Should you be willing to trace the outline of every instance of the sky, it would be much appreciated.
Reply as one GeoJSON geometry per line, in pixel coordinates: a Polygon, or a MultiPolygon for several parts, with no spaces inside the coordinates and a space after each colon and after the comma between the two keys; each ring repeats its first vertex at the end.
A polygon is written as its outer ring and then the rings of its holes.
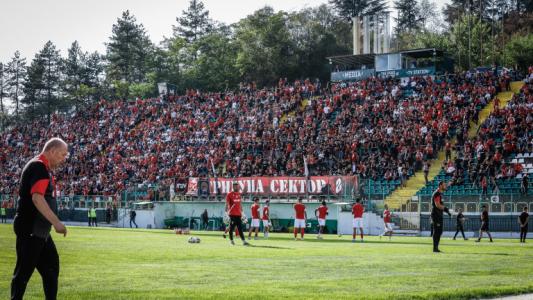
{"type": "MultiPolygon", "coordinates": [[[[7,63],[18,49],[21,53],[22,57],[26,57],[28,65],[36,54],[48,40],[52,41],[64,57],[72,42],[77,40],[84,51],[105,53],[105,44],[111,35],[112,26],[125,10],[129,10],[145,28],[152,41],[157,44],[165,38],[172,35],[172,26],[177,24],[176,19],[188,6],[189,0],[72,0],[1,0],[0,5],[0,62],[7,63]]],[[[275,10],[293,11],[308,7],[315,7],[328,2],[328,0],[202,0],[210,14],[210,18],[228,24],[234,23],[266,5],[272,6],[275,10]]],[[[450,0],[435,0],[440,7],[450,0]]]]}

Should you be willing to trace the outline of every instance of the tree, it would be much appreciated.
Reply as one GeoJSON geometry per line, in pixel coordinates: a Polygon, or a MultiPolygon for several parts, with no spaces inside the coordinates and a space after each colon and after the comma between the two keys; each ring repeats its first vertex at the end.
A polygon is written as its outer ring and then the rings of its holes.
{"type": "Polygon", "coordinates": [[[372,15],[383,12],[387,9],[386,1],[382,0],[330,0],[330,4],[332,4],[340,16],[350,21],[353,17],[359,16],[372,15]]]}
{"type": "Polygon", "coordinates": [[[83,52],[76,40],[69,49],[67,57],[63,62],[63,66],[64,78],[62,82],[62,90],[67,101],[72,104],[79,105],[86,105],[92,100],[98,99],[101,79],[100,78],[104,68],[102,62],[102,56],[97,52],[91,53],[83,52]]]}
{"type": "MultiPolygon", "coordinates": [[[[0,114],[3,116],[7,114],[7,110],[4,104],[4,99],[8,96],[7,92],[8,88],[7,81],[7,74],[5,65],[1,62],[0,63],[0,114]]],[[[3,121],[2,124],[3,126],[3,121]]]]}
{"type": "Polygon", "coordinates": [[[85,52],[84,57],[84,70],[83,75],[81,78],[81,85],[80,98],[85,99],[86,102],[99,100],[105,93],[102,89],[102,82],[103,80],[102,75],[104,71],[104,58],[100,53],[96,52],[90,53],[85,52]]]}
{"type": "Polygon", "coordinates": [[[398,0],[394,2],[394,7],[398,12],[398,16],[399,17],[395,18],[397,24],[396,27],[396,33],[411,32],[415,31],[420,28],[420,13],[418,5],[416,0],[398,0]]]}
{"type": "Polygon", "coordinates": [[[189,42],[195,42],[199,38],[209,33],[212,29],[212,22],[209,18],[209,11],[205,9],[204,4],[199,0],[191,0],[188,8],[186,11],[182,11],[182,17],[177,17],[176,20],[178,22],[178,26],[173,26],[174,36],[178,36],[183,38],[189,42]]]}
{"type": "Polygon", "coordinates": [[[82,77],[84,77],[85,65],[85,53],[82,52],[80,47],[77,41],[74,41],[71,46],[68,50],[67,58],[63,60],[63,70],[65,77],[62,83],[62,88],[65,94],[66,100],[70,103],[74,103],[78,104],[81,102],[80,95],[79,91],[82,83],[82,77]]]}
{"type": "Polygon", "coordinates": [[[455,23],[451,29],[451,39],[454,49],[450,49],[454,56],[456,64],[462,69],[469,69],[475,66],[481,66],[487,63],[492,62],[493,58],[490,50],[494,41],[491,37],[490,32],[490,26],[483,21],[480,21],[478,18],[465,15],[459,21],[455,23]],[[469,41],[469,31],[471,37],[469,41]]]}
{"type": "Polygon", "coordinates": [[[485,20],[490,20],[491,15],[488,9],[491,5],[491,1],[495,1],[493,0],[451,0],[451,2],[444,7],[443,12],[446,20],[452,27],[464,14],[469,14],[485,20]]]}
{"type": "Polygon", "coordinates": [[[287,75],[292,78],[319,78],[326,81],[329,80],[331,69],[325,57],[349,53],[352,46],[351,27],[345,20],[338,16],[326,5],[322,5],[318,7],[304,9],[290,14],[288,20],[287,25],[290,36],[291,42],[294,46],[294,52],[291,58],[295,62],[290,65],[295,66],[289,71],[287,75]]]}
{"type": "Polygon", "coordinates": [[[61,58],[59,52],[51,41],[48,41],[40,52],[37,53],[31,65],[28,69],[28,74],[24,89],[26,96],[24,101],[30,108],[30,117],[46,115],[49,123],[51,118],[51,114],[59,108],[68,108],[65,103],[60,102],[60,89],[61,67],[61,58]]]}
{"type": "Polygon", "coordinates": [[[504,62],[506,65],[513,66],[517,68],[522,70],[527,71],[528,67],[533,65],[533,56],[530,54],[533,53],[533,34],[529,34],[525,36],[515,36],[505,45],[503,53],[504,53],[504,62]]]}
{"type": "Polygon", "coordinates": [[[27,69],[27,72],[23,88],[24,96],[25,97],[21,99],[21,103],[25,105],[26,112],[29,118],[32,119],[37,115],[39,102],[42,95],[43,88],[44,84],[43,85],[44,64],[40,56],[36,54],[30,65],[27,69]]]}
{"type": "Polygon", "coordinates": [[[238,45],[231,38],[228,31],[222,28],[219,30],[213,31],[197,40],[192,48],[193,52],[198,54],[194,65],[187,76],[195,82],[190,86],[212,91],[221,91],[237,85],[239,81],[238,70],[236,66],[238,45]]]}
{"type": "Polygon", "coordinates": [[[165,41],[162,49],[156,49],[155,54],[154,62],[158,62],[158,68],[155,68],[156,73],[160,81],[166,82],[177,86],[179,90],[185,90],[186,88],[183,84],[183,69],[190,63],[187,63],[188,49],[188,42],[183,38],[177,37],[165,41]]]}
{"type": "Polygon", "coordinates": [[[61,58],[59,52],[51,41],[48,41],[45,45],[43,49],[39,54],[41,56],[41,60],[44,65],[44,69],[42,81],[43,83],[43,89],[46,95],[42,100],[43,100],[48,121],[50,122],[51,115],[56,108],[63,106],[59,99],[60,87],[61,65],[61,58]]]}
{"type": "Polygon", "coordinates": [[[6,72],[9,98],[15,103],[15,116],[18,117],[20,108],[20,102],[23,95],[23,88],[25,80],[26,74],[26,58],[22,58],[18,49],[14,54],[14,55],[10,62],[7,64],[5,72],[6,72]]]}
{"type": "Polygon", "coordinates": [[[293,54],[294,47],[291,43],[289,34],[286,26],[287,18],[287,14],[282,11],[275,13],[271,7],[266,6],[243,19],[236,26],[235,38],[239,49],[237,56],[237,65],[241,78],[248,82],[257,81],[258,85],[272,85],[276,83],[278,79],[286,73],[292,63],[290,59],[293,54]]]}
{"type": "Polygon", "coordinates": [[[442,20],[440,15],[437,10],[437,5],[435,2],[428,0],[421,0],[418,4],[418,19],[420,23],[421,28],[427,31],[432,31],[434,32],[442,30],[444,26],[441,23],[442,20]]]}
{"type": "Polygon", "coordinates": [[[112,27],[112,35],[108,44],[107,42],[107,58],[108,62],[107,71],[107,79],[111,82],[114,80],[124,81],[130,83],[138,83],[143,82],[148,71],[148,67],[153,50],[153,46],[147,35],[143,25],[136,23],[136,18],[126,10],[112,27]]]}

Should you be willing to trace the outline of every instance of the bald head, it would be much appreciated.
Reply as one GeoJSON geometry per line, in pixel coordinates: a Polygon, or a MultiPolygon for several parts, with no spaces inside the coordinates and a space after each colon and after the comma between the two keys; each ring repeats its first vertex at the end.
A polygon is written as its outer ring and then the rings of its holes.
{"type": "Polygon", "coordinates": [[[53,138],[52,138],[45,143],[43,150],[43,152],[47,152],[52,150],[53,149],[57,149],[65,147],[67,147],[67,144],[60,138],[55,137],[53,138]]]}
{"type": "Polygon", "coordinates": [[[55,169],[65,162],[66,158],[68,154],[68,145],[62,139],[58,138],[52,138],[46,142],[42,153],[47,159],[49,163],[51,169],[55,169]]]}

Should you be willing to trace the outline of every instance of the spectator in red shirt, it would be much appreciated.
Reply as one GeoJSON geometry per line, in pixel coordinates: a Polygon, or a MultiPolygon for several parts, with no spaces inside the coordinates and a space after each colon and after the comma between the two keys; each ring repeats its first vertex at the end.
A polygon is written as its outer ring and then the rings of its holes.
{"type": "Polygon", "coordinates": [[[304,235],[306,224],[306,213],[305,206],[302,202],[302,198],[301,197],[298,199],[298,203],[294,204],[295,217],[294,226],[294,239],[297,240],[297,235],[298,229],[300,229],[301,237],[302,241],[304,239],[304,235]]]}
{"type": "Polygon", "coordinates": [[[328,208],[325,200],[323,200],[320,206],[316,209],[315,210],[315,216],[316,216],[318,220],[319,230],[317,237],[318,239],[322,239],[322,236],[323,230],[325,226],[326,221],[326,217],[328,214],[328,208]]]}
{"type": "Polygon", "coordinates": [[[269,208],[269,200],[266,200],[265,205],[263,208],[262,217],[263,224],[264,234],[265,239],[268,239],[270,227],[271,226],[269,208]]]}
{"type": "Polygon", "coordinates": [[[353,231],[352,242],[356,242],[357,228],[359,228],[360,232],[361,242],[363,242],[363,218],[364,208],[362,204],[360,203],[360,199],[357,199],[355,204],[353,205],[352,209],[352,213],[354,218],[353,221],[353,231]]]}
{"type": "Polygon", "coordinates": [[[244,246],[250,245],[246,241],[243,232],[242,225],[242,217],[243,217],[241,201],[241,194],[239,191],[239,185],[236,181],[233,184],[233,191],[227,194],[226,199],[225,211],[228,215],[230,219],[230,225],[229,232],[230,242],[233,246],[235,244],[233,240],[233,232],[236,227],[240,236],[244,246]]]}
{"type": "Polygon", "coordinates": [[[254,240],[258,240],[258,233],[260,225],[260,215],[259,211],[260,207],[259,202],[259,198],[255,197],[253,201],[255,201],[254,202],[251,207],[251,212],[252,220],[249,232],[248,238],[249,240],[251,239],[251,235],[254,230],[255,233],[254,240]]]}

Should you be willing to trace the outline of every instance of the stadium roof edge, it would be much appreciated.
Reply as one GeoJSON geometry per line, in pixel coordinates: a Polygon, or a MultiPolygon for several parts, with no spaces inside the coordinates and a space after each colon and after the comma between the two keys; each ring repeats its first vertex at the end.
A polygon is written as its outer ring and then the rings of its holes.
{"type": "Polygon", "coordinates": [[[415,58],[431,56],[434,52],[438,56],[442,56],[444,53],[444,51],[436,48],[416,48],[418,49],[403,50],[385,53],[380,53],[378,54],[374,53],[354,55],[345,55],[333,56],[325,57],[332,63],[344,65],[357,65],[374,64],[374,57],[377,55],[393,54],[400,53],[415,58]]]}

